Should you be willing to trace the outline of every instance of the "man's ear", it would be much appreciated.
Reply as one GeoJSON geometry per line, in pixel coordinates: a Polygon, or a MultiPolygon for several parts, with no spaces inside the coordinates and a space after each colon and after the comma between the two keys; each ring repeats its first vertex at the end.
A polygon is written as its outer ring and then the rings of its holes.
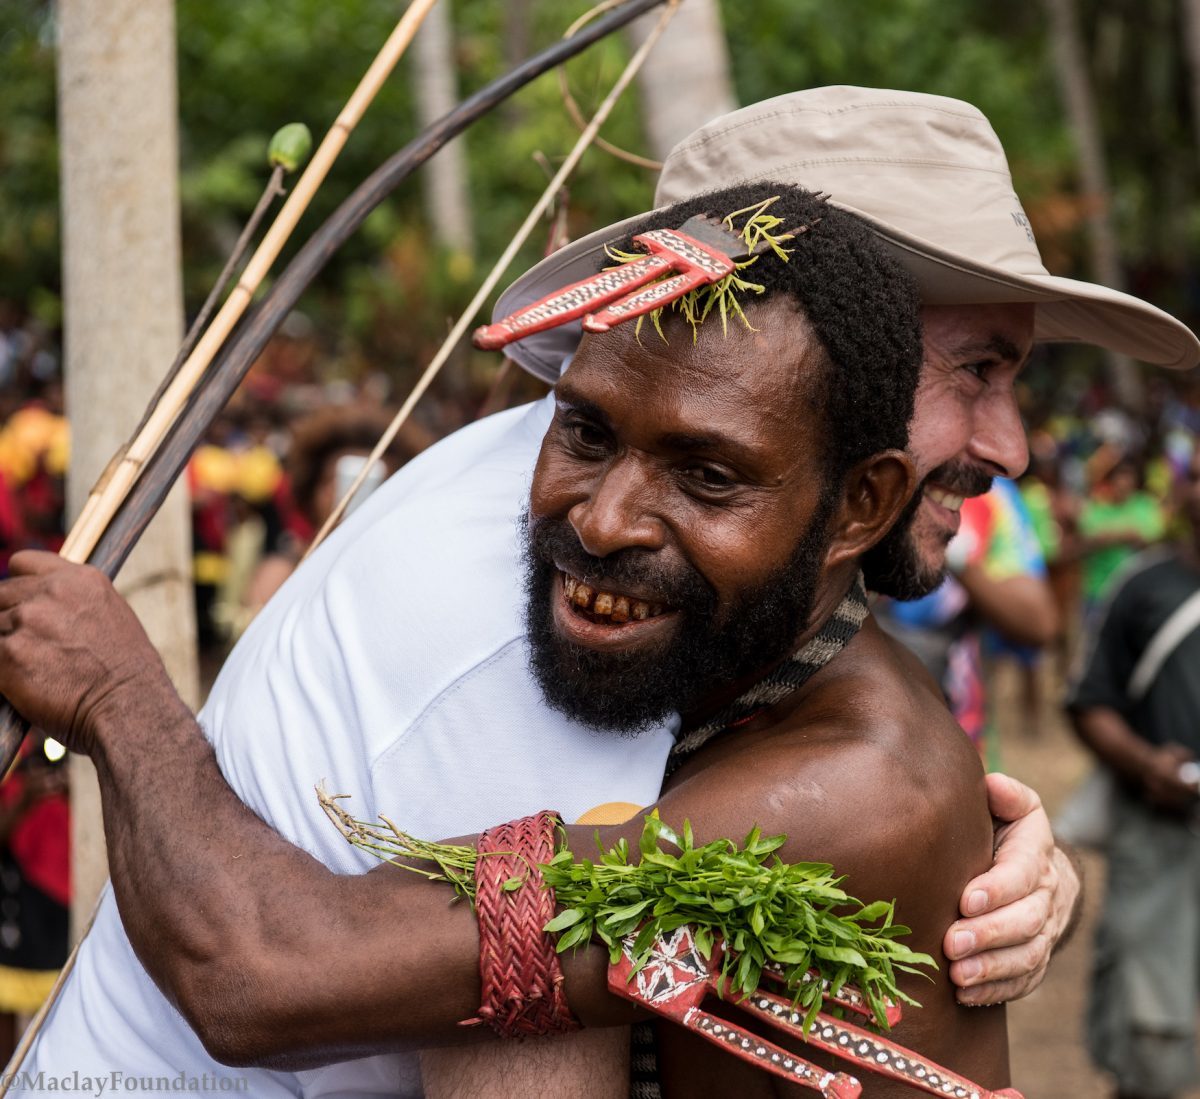
{"type": "Polygon", "coordinates": [[[911,459],[902,451],[893,449],[877,453],[854,466],[846,477],[841,505],[831,521],[832,536],[826,556],[827,568],[849,560],[856,559],[879,542],[903,512],[918,484],[915,468],[911,459]]]}

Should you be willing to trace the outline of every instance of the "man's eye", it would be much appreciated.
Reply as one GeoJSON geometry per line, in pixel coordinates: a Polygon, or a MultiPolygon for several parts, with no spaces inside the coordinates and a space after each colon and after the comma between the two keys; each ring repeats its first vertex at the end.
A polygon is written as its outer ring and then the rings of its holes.
{"type": "Polygon", "coordinates": [[[983,361],[973,362],[964,364],[963,369],[983,381],[987,381],[990,373],[996,364],[991,360],[985,360],[983,361]]]}
{"type": "Polygon", "coordinates": [[[694,465],[688,467],[683,471],[685,476],[705,489],[711,491],[719,491],[728,489],[734,486],[735,482],[732,476],[726,471],[718,467],[707,465],[694,465]]]}
{"type": "Polygon", "coordinates": [[[596,426],[585,421],[569,421],[566,425],[567,434],[573,444],[584,451],[595,451],[604,447],[608,440],[607,433],[596,426]]]}

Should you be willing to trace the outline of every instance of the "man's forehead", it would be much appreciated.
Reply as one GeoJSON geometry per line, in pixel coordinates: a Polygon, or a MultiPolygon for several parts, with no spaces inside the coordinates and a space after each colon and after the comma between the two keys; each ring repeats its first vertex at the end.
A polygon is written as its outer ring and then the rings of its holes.
{"type": "Polygon", "coordinates": [[[962,361],[977,358],[993,357],[1007,362],[1022,363],[1032,351],[1034,330],[1034,306],[1026,303],[979,305],[927,305],[922,307],[921,314],[924,341],[927,349],[947,358],[962,361]]]}
{"type": "MultiPolygon", "coordinates": [[[[559,407],[579,410],[617,430],[628,428],[656,437],[659,445],[676,450],[724,449],[730,455],[784,444],[802,430],[812,411],[811,390],[812,372],[824,356],[783,354],[780,342],[766,339],[766,327],[735,332],[732,322],[726,338],[716,323],[714,331],[693,342],[690,332],[677,327],[669,332],[667,344],[652,329],[639,337],[615,331],[586,338],[555,388],[559,407]]],[[[803,318],[792,312],[788,322],[807,326],[803,318]]]]}
{"type": "Polygon", "coordinates": [[[572,356],[564,362],[564,375],[574,363],[591,365],[595,363],[649,365],[664,371],[712,373],[732,377],[737,373],[730,366],[753,368],[757,363],[782,360],[805,366],[823,361],[824,351],[802,309],[791,295],[777,294],[764,301],[750,301],[741,316],[719,316],[715,311],[694,329],[680,314],[665,314],[656,326],[649,318],[621,323],[605,333],[586,333],[572,356]]]}

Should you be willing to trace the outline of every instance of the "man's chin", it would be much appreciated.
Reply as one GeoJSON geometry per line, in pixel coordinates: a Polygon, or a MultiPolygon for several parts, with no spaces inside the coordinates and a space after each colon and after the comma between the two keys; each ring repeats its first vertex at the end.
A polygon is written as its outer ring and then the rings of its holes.
{"type": "Polygon", "coordinates": [[[676,710],[651,662],[621,653],[601,652],[576,645],[561,638],[552,628],[532,643],[532,669],[545,700],[552,708],[583,725],[627,736],[635,736],[664,723],[676,710]]]}
{"type": "Polygon", "coordinates": [[[865,555],[862,562],[868,590],[901,601],[912,601],[928,595],[940,586],[946,575],[946,547],[952,535],[945,536],[944,540],[938,533],[921,530],[916,522],[899,532],[894,532],[865,555]],[[931,542],[938,543],[935,548],[925,549],[931,542]]]}

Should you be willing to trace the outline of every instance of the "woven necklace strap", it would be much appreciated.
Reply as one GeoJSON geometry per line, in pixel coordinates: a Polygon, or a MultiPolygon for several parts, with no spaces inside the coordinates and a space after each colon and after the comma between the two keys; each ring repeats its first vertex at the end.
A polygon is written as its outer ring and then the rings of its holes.
{"type": "Polygon", "coordinates": [[[745,692],[702,725],[682,732],[668,758],[667,773],[671,773],[689,756],[714,737],[748,720],[763,710],[779,703],[801,687],[817,672],[837,656],[858,632],[869,611],[865,585],[860,571],[850,590],[817,632],[801,649],[750,687],[745,692]]]}

